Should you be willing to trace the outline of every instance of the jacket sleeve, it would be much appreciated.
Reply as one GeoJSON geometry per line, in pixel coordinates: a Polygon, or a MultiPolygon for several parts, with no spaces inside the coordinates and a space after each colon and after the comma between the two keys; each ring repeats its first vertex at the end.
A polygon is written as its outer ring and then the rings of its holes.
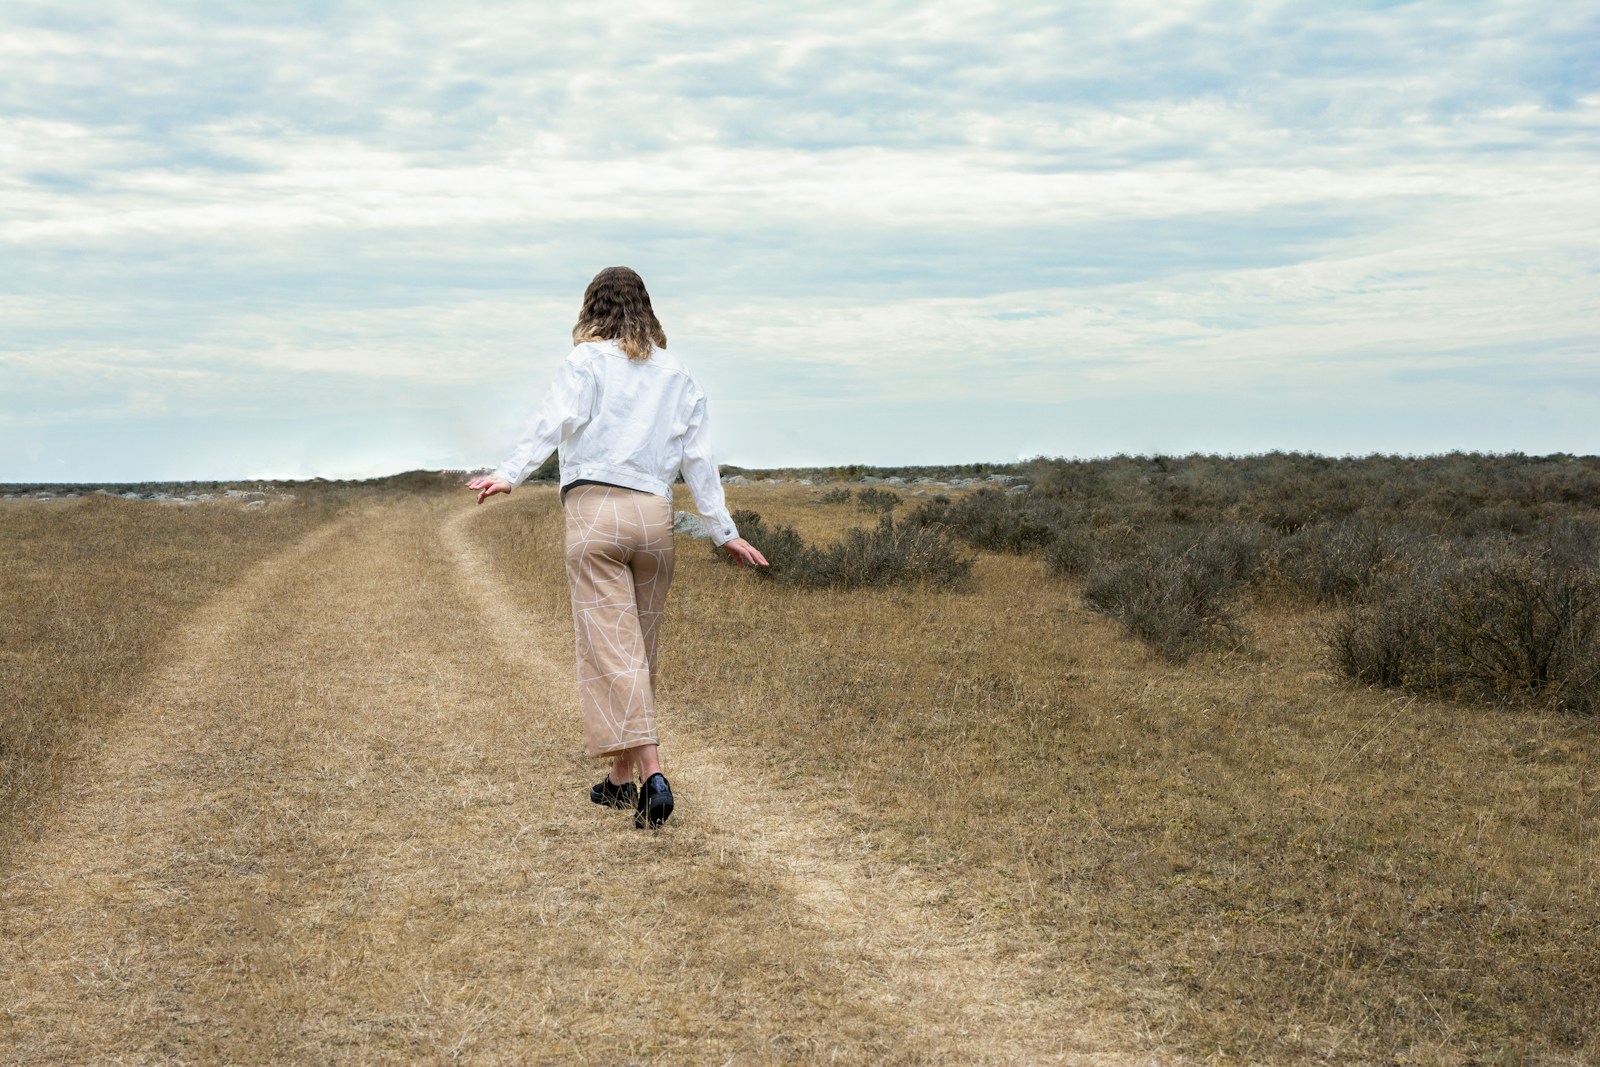
{"type": "Polygon", "coordinates": [[[685,434],[681,471],[694,498],[697,509],[706,522],[714,543],[719,546],[739,536],[726,507],[723,489],[711,447],[705,398],[703,394],[696,397],[685,434]]]}
{"type": "Polygon", "coordinates": [[[595,392],[595,384],[592,369],[569,356],[561,365],[545,398],[527,425],[519,441],[504,461],[495,470],[494,475],[515,487],[544,462],[561,443],[581,430],[591,419],[595,392]]]}

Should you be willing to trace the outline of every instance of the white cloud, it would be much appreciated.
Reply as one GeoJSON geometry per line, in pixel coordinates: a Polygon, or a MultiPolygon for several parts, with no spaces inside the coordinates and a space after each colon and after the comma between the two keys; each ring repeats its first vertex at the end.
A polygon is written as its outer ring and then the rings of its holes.
{"type": "MultiPolygon", "coordinates": [[[[999,409],[1017,389],[1038,402],[1182,387],[1269,397],[1274,389],[1373,390],[1404,377],[1449,373],[1557,394],[1570,388],[1596,320],[1600,206],[1593,180],[1600,101],[1592,16],[1567,4],[1434,2],[1400,6],[1187,3],[815,5],[668,3],[597,13],[591,5],[353,4],[281,6],[10,5],[0,17],[0,348],[0,411],[31,426],[191,409],[261,411],[329,380],[351,390],[352,418],[388,404],[448,423],[475,379],[506,383],[558,355],[586,275],[607,262],[629,262],[647,273],[672,336],[741,402],[810,411],[855,397],[934,406],[972,396],[999,409]],[[98,407],[50,400],[52,372],[64,383],[88,365],[182,371],[156,390],[121,382],[98,407]],[[757,374],[727,374],[752,344],[764,355],[757,374]]],[[[805,431],[776,417],[747,431],[792,444],[805,431]]],[[[319,448],[339,439],[335,413],[314,403],[319,448]]]]}

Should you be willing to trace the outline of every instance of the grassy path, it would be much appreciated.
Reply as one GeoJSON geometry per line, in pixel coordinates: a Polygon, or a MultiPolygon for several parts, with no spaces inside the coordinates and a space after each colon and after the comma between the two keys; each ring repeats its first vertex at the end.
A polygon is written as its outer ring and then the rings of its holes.
{"type": "Polygon", "coordinates": [[[636,833],[625,815],[596,810],[580,795],[596,771],[577,754],[567,618],[533,615],[498,592],[491,565],[477,553],[461,503],[413,498],[363,511],[294,545],[202,611],[71,790],[41,845],[0,880],[0,1047],[14,1063],[128,1062],[884,1063],[1121,1062],[1089,1054],[1095,1032],[1019,991],[1028,984],[994,964],[988,945],[938,908],[936,887],[867,875],[844,832],[784,809],[782,792],[736,773],[739,754],[711,738],[673,737],[674,781],[683,807],[663,833],[636,833]]]}

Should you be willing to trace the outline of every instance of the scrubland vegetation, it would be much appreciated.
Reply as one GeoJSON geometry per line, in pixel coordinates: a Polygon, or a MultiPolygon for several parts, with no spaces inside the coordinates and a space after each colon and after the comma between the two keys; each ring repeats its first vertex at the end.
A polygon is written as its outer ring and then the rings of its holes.
{"type": "MultiPolygon", "coordinates": [[[[674,654],[716,662],[716,680],[682,679],[709,703],[701,716],[765,748],[776,773],[839,781],[886,853],[945,879],[976,921],[1013,923],[1019,945],[1042,945],[1064,981],[1077,974],[1105,1003],[1132,996],[1161,1042],[1233,1062],[1588,1062],[1600,1027],[1600,789],[1595,779],[1593,547],[1600,465],[1595,459],[1451,456],[1350,460],[1273,456],[1034,463],[1019,471],[1031,489],[926,495],[899,522],[958,539],[981,553],[962,593],[911,582],[850,593],[785,591],[759,601],[733,592],[731,568],[686,576],[670,633],[674,654]]],[[[824,545],[858,517],[790,484],[745,496],[767,524],[824,545]]]]}
{"type": "MultiPolygon", "coordinates": [[[[775,562],[764,581],[683,540],[663,634],[661,699],[670,775],[674,724],[720,750],[754,806],[767,803],[766,782],[808,801],[794,816],[822,818],[854,836],[867,871],[888,882],[909,874],[941,888],[937,907],[1018,976],[1017,996],[1065,1006],[1122,1050],[1233,1063],[1586,1063],[1600,1054],[1600,786],[1595,777],[1596,530],[1600,461],[1585,457],[1458,456],[1342,460],[1279,455],[1032,462],[1021,467],[777,472],[783,483],[729,486],[742,531],[775,562]],[[850,488],[829,475],[964,478],[998,472],[1021,478],[1028,489],[850,488]]],[[[96,715],[148,668],[175,619],[333,512],[334,504],[256,513],[86,500],[0,506],[4,557],[6,713],[0,740],[6,770],[55,765],[94,738],[96,715]]],[[[556,620],[566,599],[555,493],[531,488],[485,510],[472,530],[510,592],[556,620]]],[[[740,1002],[803,1002],[804,938],[792,969],[725,956],[703,980],[739,990],[740,1002]]],[[[729,916],[774,905],[726,871],[727,886],[675,887],[675,907],[693,909],[698,887],[729,916]]],[[[890,1025],[896,1062],[941,1062],[910,1003],[890,1025]]],[[[27,782],[6,800],[8,834],[48,790],[49,773],[26,769],[27,782]]],[[[803,1061],[824,1037],[789,1033],[750,1061],[803,1061]]],[[[701,878],[719,877],[714,859],[683,861],[701,878]]]]}
{"type": "MultiPolygon", "coordinates": [[[[762,549],[770,565],[756,572],[763,577],[798,587],[843,589],[911,584],[956,585],[968,577],[974,560],[941,531],[933,528],[896,525],[887,511],[871,530],[853,526],[827,548],[806,543],[791,526],[779,525],[769,528],[757,511],[743,509],[732,515],[742,535],[762,549]]],[[[728,559],[719,549],[713,549],[714,557],[728,559]]]]}
{"type": "MultiPolygon", "coordinates": [[[[977,549],[1041,556],[1055,576],[1082,581],[1085,600],[1177,663],[1200,649],[1234,648],[1246,639],[1237,622],[1245,600],[1338,609],[1326,635],[1328,663],[1353,680],[1465,699],[1540,703],[1581,713],[1600,709],[1600,462],[1588,458],[1455,455],[1423,459],[1344,459],[1277,454],[1263,457],[1125,457],[1095,461],[1036,460],[1019,468],[1021,489],[984,488],[955,500],[940,494],[914,508],[897,529],[902,540],[918,529],[947,534],[977,549]]],[[[867,584],[926,580],[925,564],[907,552],[907,568],[897,573],[886,546],[867,584]]],[[[902,501],[900,495],[871,485],[855,494],[859,509],[887,515],[902,501]]],[[[782,559],[809,559],[790,531],[759,529],[782,559]]],[[[834,489],[822,501],[847,503],[850,491],[834,489]]]]}

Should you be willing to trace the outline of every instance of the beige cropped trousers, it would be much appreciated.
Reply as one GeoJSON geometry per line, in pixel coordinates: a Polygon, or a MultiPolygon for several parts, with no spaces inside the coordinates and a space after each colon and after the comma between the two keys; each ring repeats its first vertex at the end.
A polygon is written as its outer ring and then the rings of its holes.
{"type": "Polygon", "coordinates": [[[657,639],[674,563],[672,501],[654,494],[596,485],[581,485],[565,493],[566,556],[576,640],[576,656],[586,751],[594,758],[606,757],[638,746],[657,744],[654,691],[657,669],[657,639]]]}

